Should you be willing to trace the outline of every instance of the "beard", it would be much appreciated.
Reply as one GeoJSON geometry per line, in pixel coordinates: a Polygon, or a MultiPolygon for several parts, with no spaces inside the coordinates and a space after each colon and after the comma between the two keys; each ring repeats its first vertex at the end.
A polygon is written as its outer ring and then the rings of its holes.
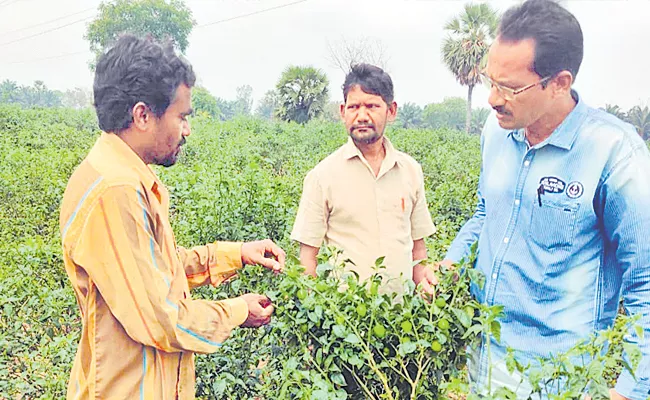
{"type": "Polygon", "coordinates": [[[183,136],[180,142],[174,151],[162,158],[154,160],[154,164],[166,167],[170,167],[174,165],[178,161],[178,157],[181,151],[181,148],[186,142],[185,136],[184,138],[183,136]]]}
{"type": "Polygon", "coordinates": [[[383,137],[383,132],[378,132],[373,124],[367,124],[365,125],[354,125],[350,127],[349,132],[350,137],[352,138],[354,142],[368,145],[376,142],[383,137]],[[366,131],[360,134],[358,131],[360,129],[365,129],[366,131]]]}

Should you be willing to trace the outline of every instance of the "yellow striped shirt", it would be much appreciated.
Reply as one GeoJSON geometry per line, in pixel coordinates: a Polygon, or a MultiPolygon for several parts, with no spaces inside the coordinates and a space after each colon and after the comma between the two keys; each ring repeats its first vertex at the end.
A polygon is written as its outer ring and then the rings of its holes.
{"type": "Polygon", "coordinates": [[[218,285],[241,269],[241,243],[219,242],[188,249],[177,246],[169,221],[169,193],[154,173],[118,135],[103,133],[90,152],[71,177],[62,202],[60,219],[64,264],[79,304],[83,326],[80,340],[68,387],[67,399],[193,399],[195,394],[194,353],[212,353],[248,316],[247,304],[241,298],[221,301],[192,300],[189,289],[206,284],[218,285]]]}

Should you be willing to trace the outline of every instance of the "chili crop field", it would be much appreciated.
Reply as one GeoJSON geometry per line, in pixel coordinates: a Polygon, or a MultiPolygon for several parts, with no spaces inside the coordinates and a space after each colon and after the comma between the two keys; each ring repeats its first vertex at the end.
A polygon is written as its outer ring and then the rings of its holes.
{"type": "MultiPolygon", "coordinates": [[[[403,298],[381,293],[379,275],[364,283],[342,273],[340,266],[331,261],[336,249],[325,248],[319,259],[319,278],[304,277],[296,259],[298,246],[289,239],[306,172],[348,140],[342,124],[314,120],[305,125],[245,118],[222,122],[199,116],[192,119],[192,132],[178,164],[170,168],[154,167],[171,192],[171,218],[177,241],[185,247],[217,240],[239,241],[272,238],[291,255],[285,273],[276,276],[258,267],[246,267],[238,277],[218,288],[206,287],[196,290],[196,297],[218,299],[255,291],[269,295],[277,310],[271,325],[254,330],[238,329],[216,354],[197,355],[197,398],[223,399],[433,399],[467,395],[465,349],[485,334],[498,338],[500,307],[479,305],[468,294],[471,281],[480,285],[481,278],[471,267],[439,272],[441,280],[436,299],[424,300],[407,281],[403,298]]],[[[79,311],[62,265],[59,229],[59,205],[69,177],[100,135],[93,110],[31,109],[0,105],[0,399],[63,398],[80,333],[79,311]]],[[[479,137],[452,130],[390,129],[386,132],[396,147],[414,157],[423,167],[428,205],[438,232],[426,241],[431,262],[441,259],[455,234],[473,212],[480,165],[479,137]]],[[[568,394],[588,388],[594,395],[603,391],[614,370],[622,365],[614,352],[620,350],[625,320],[606,336],[615,346],[601,356],[602,335],[584,343],[575,351],[590,355],[591,364],[571,364],[569,356],[560,362],[541,363],[545,370],[530,375],[541,387],[569,375],[583,380],[566,389],[568,394]]]]}

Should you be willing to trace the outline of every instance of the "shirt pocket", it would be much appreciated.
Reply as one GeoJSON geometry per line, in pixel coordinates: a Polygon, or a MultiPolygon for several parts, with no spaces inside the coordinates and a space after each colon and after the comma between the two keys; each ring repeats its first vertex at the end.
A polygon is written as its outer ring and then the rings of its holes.
{"type": "Polygon", "coordinates": [[[542,248],[549,249],[568,247],[572,246],[575,238],[576,223],[579,207],[579,203],[562,203],[549,200],[543,198],[540,207],[536,198],[531,215],[530,232],[529,234],[532,241],[542,248]]]}
{"type": "Polygon", "coordinates": [[[404,191],[395,191],[385,192],[381,198],[379,209],[383,215],[382,216],[387,221],[391,221],[392,227],[400,230],[400,232],[410,232],[410,218],[413,210],[414,202],[414,197],[410,195],[407,191],[403,190],[404,191]]]}

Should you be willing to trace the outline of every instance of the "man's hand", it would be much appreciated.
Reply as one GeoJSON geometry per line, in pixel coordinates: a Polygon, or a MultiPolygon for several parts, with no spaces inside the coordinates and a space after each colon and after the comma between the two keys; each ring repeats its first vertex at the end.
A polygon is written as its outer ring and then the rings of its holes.
{"type": "Polygon", "coordinates": [[[263,240],[244,243],[241,248],[241,259],[243,264],[259,264],[276,272],[280,272],[284,268],[286,256],[286,252],[269,239],[263,240]]]}
{"type": "Polygon", "coordinates": [[[248,316],[242,325],[242,327],[250,327],[254,328],[269,324],[274,308],[271,302],[267,297],[262,295],[249,293],[239,297],[247,303],[249,309],[248,316]]]}
{"type": "Polygon", "coordinates": [[[417,287],[418,285],[423,293],[428,295],[435,296],[435,287],[438,283],[438,279],[435,274],[434,269],[420,264],[417,264],[413,269],[413,280],[417,287]]]}
{"type": "Polygon", "coordinates": [[[448,259],[445,259],[435,264],[436,268],[436,270],[440,268],[440,267],[444,267],[447,269],[453,269],[453,265],[454,263],[453,261],[448,259]]]}
{"type": "Polygon", "coordinates": [[[628,398],[621,395],[614,389],[610,389],[610,399],[613,400],[629,400],[628,398]]]}

